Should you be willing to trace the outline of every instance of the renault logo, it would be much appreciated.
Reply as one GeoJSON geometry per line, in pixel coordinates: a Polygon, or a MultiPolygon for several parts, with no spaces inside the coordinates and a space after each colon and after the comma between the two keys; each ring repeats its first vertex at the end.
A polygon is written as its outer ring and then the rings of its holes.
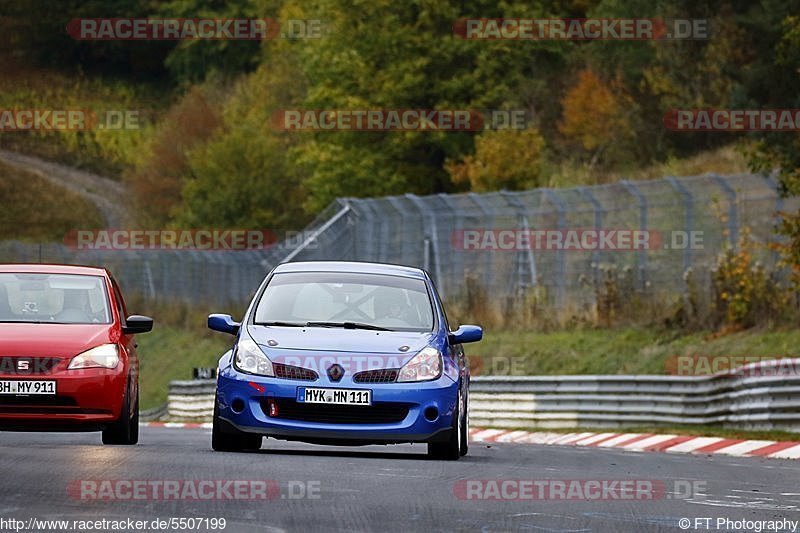
{"type": "Polygon", "coordinates": [[[334,364],[328,368],[327,373],[331,381],[337,382],[341,380],[345,372],[342,366],[338,364],[334,364]]]}

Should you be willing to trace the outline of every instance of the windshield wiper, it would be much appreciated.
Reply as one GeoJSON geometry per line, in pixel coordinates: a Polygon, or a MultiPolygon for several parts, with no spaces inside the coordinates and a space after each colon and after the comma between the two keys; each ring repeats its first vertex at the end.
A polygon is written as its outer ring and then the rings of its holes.
{"type": "Polygon", "coordinates": [[[257,322],[253,325],[264,326],[272,326],[293,327],[306,327],[307,325],[306,323],[296,322],[274,321],[270,321],[266,322],[257,322]]]}
{"type": "Polygon", "coordinates": [[[328,327],[332,328],[337,327],[347,329],[359,329],[381,331],[391,331],[390,329],[370,324],[354,322],[309,322],[305,325],[312,327],[328,327]]]}

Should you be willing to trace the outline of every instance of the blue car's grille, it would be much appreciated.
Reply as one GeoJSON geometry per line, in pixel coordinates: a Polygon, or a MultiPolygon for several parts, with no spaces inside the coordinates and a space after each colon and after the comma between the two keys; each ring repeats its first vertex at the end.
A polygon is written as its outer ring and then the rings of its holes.
{"type": "Polygon", "coordinates": [[[312,370],[285,364],[277,363],[273,363],[273,367],[276,378],[309,381],[313,381],[318,379],[318,374],[312,370]]]}
{"type": "Polygon", "coordinates": [[[374,370],[364,371],[356,373],[353,378],[353,381],[357,383],[391,383],[396,381],[399,371],[398,369],[376,369],[374,370]]]}
{"type": "Polygon", "coordinates": [[[409,411],[409,405],[394,403],[380,403],[369,406],[360,406],[313,404],[299,403],[292,399],[272,399],[264,398],[261,403],[262,410],[268,417],[270,412],[269,405],[270,400],[277,406],[277,415],[273,418],[311,422],[338,424],[375,424],[398,423],[405,419],[409,411]]]}

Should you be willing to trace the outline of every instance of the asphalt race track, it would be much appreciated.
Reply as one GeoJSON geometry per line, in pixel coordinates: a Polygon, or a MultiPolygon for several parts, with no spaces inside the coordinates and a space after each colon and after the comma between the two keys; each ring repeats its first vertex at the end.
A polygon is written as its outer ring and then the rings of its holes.
{"type": "Polygon", "coordinates": [[[30,519],[109,520],[190,517],[226,518],[226,531],[570,531],[680,531],[679,519],[712,518],[712,524],[718,518],[757,520],[800,520],[800,461],[658,454],[568,447],[504,444],[472,444],[469,455],[454,463],[427,460],[424,446],[334,448],[267,440],[259,453],[212,453],[209,430],[143,427],[138,447],[103,447],[98,433],[0,433],[0,518],[30,519]],[[501,480],[576,480],[661,480],[668,491],[657,500],[531,501],[468,500],[456,497],[458,480],[501,480]],[[213,499],[209,501],[156,499],[113,501],[86,500],[67,488],[82,480],[274,480],[281,491],[268,500],[213,499]],[[682,487],[689,485],[703,489],[688,496],[682,487]]]}

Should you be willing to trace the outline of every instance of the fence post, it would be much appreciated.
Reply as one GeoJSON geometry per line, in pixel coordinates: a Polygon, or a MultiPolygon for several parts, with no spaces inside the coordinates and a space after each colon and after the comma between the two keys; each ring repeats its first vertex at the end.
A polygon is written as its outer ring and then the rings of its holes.
{"type": "MultiPolygon", "coordinates": [[[[516,250],[517,259],[516,264],[516,278],[511,282],[516,284],[515,290],[520,292],[527,288],[538,285],[536,264],[533,252],[533,247],[528,236],[529,247],[525,250],[516,250]],[[524,280],[526,275],[529,277],[529,281],[524,280]]],[[[525,207],[517,197],[511,194],[506,190],[501,190],[500,194],[507,204],[511,206],[517,214],[518,223],[526,233],[530,230],[530,226],[529,221],[525,207]]]]}
{"type": "Polygon", "coordinates": [[[735,191],[724,178],[716,174],[711,174],[712,178],[716,181],[726,194],[728,197],[730,205],[729,208],[729,219],[728,224],[732,249],[738,251],[739,229],[737,195],[735,191]]]}
{"type": "MultiPolygon", "coordinates": [[[[673,176],[667,176],[666,179],[672,186],[684,199],[684,224],[687,235],[694,229],[694,201],[691,192],[673,176]]],[[[688,242],[683,254],[684,272],[691,267],[692,261],[692,250],[688,242]]]]}
{"type": "MultiPolygon", "coordinates": [[[[432,244],[432,253],[433,257],[435,281],[440,292],[444,292],[438,287],[445,285],[441,275],[440,258],[438,242],[438,232],[435,215],[427,208],[421,198],[413,194],[405,194],[406,198],[419,210],[425,221],[427,236],[432,244]]],[[[428,255],[427,242],[423,255],[428,255]]]]}
{"type": "MultiPolygon", "coordinates": [[[[493,211],[486,207],[480,196],[475,193],[471,192],[466,194],[480,210],[484,216],[484,220],[488,220],[491,219],[491,223],[487,225],[484,225],[484,229],[490,231],[494,231],[498,228],[494,228],[495,220],[493,211]]],[[[483,251],[485,260],[484,275],[484,286],[487,290],[491,290],[492,272],[493,274],[492,261],[494,252],[488,251],[483,251]]]]}
{"type": "MultiPolygon", "coordinates": [[[[556,300],[559,307],[563,305],[565,297],[566,277],[566,259],[564,247],[557,251],[557,260],[558,268],[556,284],[557,291],[556,300]]],[[[564,231],[566,224],[566,206],[562,198],[552,190],[548,188],[543,188],[542,191],[545,197],[548,198],[555,207],[557,212],[557,225],[559,230],[564,231]]]]}
{"type": "Polygon", "coordinates": [[[447,266],[448,273],[447,278],[437,281],[442,286],[458,286],[463,283],[465,267],[464,266],[464,250],[454,249],[454,244],[453,237],[458,229],[463,230],[462,220],[462,214],[460,210],[453,206],[451,196],[444,193],[440,193],[436,195],[449,212],[451,222],[449,225],[448,245],[452,251],[448,256],[449,260],[447,266]]]}
{"type": "MultiPolygon", "coordinates": [[[[633,183],[628,180],[621,180],[620,182],[637,201],[640,211],[640,230],[645,231],[648,229],[648,206],[646,197],[641,192],[633,183]]],[[[647,250],[639,250],[637,253],[637,260],[638,280],[641,288],[645,290],[646,282],[646,276],[647,260],[646,256],[647,250]]]]}
{"type": "Polygon", "coordinates": [[[290,262],[304,249],[317,239],[317,237],[333,225],[337,221],[351,210],[350,204],[346,203],[344,207],[326,222],[304,239],[304,241],[287,255],[283,259],[281,262],[290,262]]]}
{"type": "Polygon", "coordinates": [[[146,284],[148,293],[148,297],[151,299],[155,299],[155,291],[152,273],[149,261],[145,258],[144,271],[146,284]]]}
{"type": "MultiPolygon", "coordinates": [[[[391,251],[390,242],[392,225],[386,220],[384,216],[381,220],[380,245],[378,255],[378,260],[388,262],[390,261],[390,249],[391,251]]],[[[386,203],[386,199],[378,200],[378,201],[386,203]]]]}
{"type": "MultiPolygon", "coordinates": [[[[763,174],[764,179],[768,184],[771,190],[775,192],[776,197],[775,206],[775,212],[773,218],[774,226],[777,228],[781,221],[781,216],[780,214],[783,210],[784,199],[781,193],[779,184],[774,175],[763,174]]],[[[780,252],[776,249],[772,248],[771,253],[773,262],[777,264],[780,259],[780,252]]]]}
{"type": "MultiPolygon", "coordinates": [[[[602,205],[590,191],[589,188],[581,186],[578,189],[582,195],[590,201],[594,208],[594,230],[602,230],[604,210],[602,205]]],[[[592,253],[592,261],[595,265],[599,265],[601,258],[601,253],[598,247],[595,247],[592,253]]],[[[598,272],[598,268],[591,268],[595,283],[597,282],[598,272]]]]}

